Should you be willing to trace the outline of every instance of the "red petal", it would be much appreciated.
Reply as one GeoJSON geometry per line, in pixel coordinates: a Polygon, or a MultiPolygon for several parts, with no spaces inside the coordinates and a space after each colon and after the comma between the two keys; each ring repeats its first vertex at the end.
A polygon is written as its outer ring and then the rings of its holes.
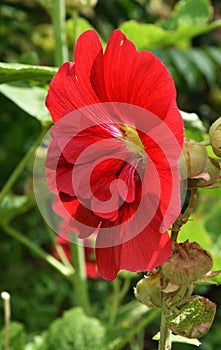
{"type": "Polygon", "coordinates": [[[150,52],[145,51],[139,52],[136,49],[133,43],[127,39],[125,35],[120,31],[116,29],[112,34],[109,40],[104,56],[104,70],[105,84],[109,101],[126,102],[142,107],[151,111],[150,107],[153,102],[164,96],[168,99],[177,97],[173,81],[168,71],[162,62],[150,52]]]}
{"type": "Polygon", "coordinates": [[[99,82],[103,74],[101,69],[103,60],[102,47],[96,32],[92,31],[87,31],[80,36],[76,45],[75,53],[76,67],[72,62],[67,62],[62,65],[53,79],[50,84],[48,95],[46,101],[46,105],[52,116],[54,122],[58,121],[63,116],[69,112],[82,107],[99,102],[99,99],[94,91],[90,81],[92,68],[96,70],[96,76],[99,82]]]}
{"type": "Polygon", "coordinates": [[[135,181],[136,167],[139,160],[136,159],[126,164],[122,170],[119,176],[119,180],[122,180],[123,183],[118,183],[118,189],[119,193],[123,199],[125,201],[129,203],[133,202],[135,198],[135,190],[136,192],[135,185],[135,181]]]}
{"type": "Polygon", "coordinates": [[[98,279],[99,277],[99,276],[96,263],[91,261],[87,261],[86,264],[86,272],[88,277],[94,279],[98,279]]]}
{"type": "MultiPolygon", "coordinates": [[[[128,270],[134,272],[144,272],[152,269],[160,265],[170,257],[172,250],[172,246],[171,241],[167,232],[161,234],[149,226],[135,237],[129,241],[128,241],[123,244],[111,247],[103,248],[96,248],[96,259],[98,267],[98,271],[101,276],[108,280],[113,280],[121,269],[128,270]]],[[[98,234],[98,240],[100,238],[98,234]]]]}
{"type": "Polygon", "coordinates": [[[66,230],[71,230],[78,234],[79,238],[85,238],[96,232],[100,224],[100,219],[89,209],[81,204],[79,200],[64,193],[60,193],[56,198],[53,204],[53,210],[64,220],[67,225],[66,230]]]}

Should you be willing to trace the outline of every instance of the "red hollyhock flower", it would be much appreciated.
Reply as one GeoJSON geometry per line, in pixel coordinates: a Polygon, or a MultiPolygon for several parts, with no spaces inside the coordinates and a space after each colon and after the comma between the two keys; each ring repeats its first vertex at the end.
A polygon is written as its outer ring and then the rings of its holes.
{"type": "Polygon", "coordinates": [[[173,81],[166,68],[152,53],[146,51],[138,52],[132,42],[128,40],[121,31],[117,30],[112,33],[104,53],[98,35],[93,31],[84,32],[78,40],[75,49],[75,62],[64,63],[50,84],[46,103],[55,124],[51,129],[51,138],[46,161],[46,168],[49,187],[56,195],[53,207],[66,223],[66,225],[82,239],[96,234],[96,258],[99,274],[110,280],[115,278],[119,270],[142,271],[150,270],[166,261],[171,254],[172,248],[167,230],[179,215],[181,206],[179,193],[180,184],[177,160],[179,158],[183,142],[183,126],[182,119],[176,104],[176,93],[173,81]]]}
{"type": "MultiPolygon", "coordinates": [[[[94,249],[90,246],[90,242],[88,238],[87,242],[85,242],[88,246],[85,247],[86,273],[88,277],[94,279],[98,279],[99,277],[95,260],[95,253],[94,249]]],[[[65,225],[62,220],[59,226],[59,233],[61,230],[61,234],[56,237],[56,241],[59,243],[63,250],[68,260],[71,260],[71,258],[70,241],[61,236],[62,234],[63,236],[66,229],[65,225]]],[[[57,251],[53,246],[53,254],[55,258],[59,259],[59,256],[57,251]]]]}

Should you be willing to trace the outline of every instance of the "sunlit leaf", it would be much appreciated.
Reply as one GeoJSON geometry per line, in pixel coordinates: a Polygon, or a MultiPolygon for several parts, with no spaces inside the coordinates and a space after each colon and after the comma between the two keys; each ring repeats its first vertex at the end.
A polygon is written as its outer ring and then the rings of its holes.
{"type": "Polygon", "coordinates": [[[45,106],[45,100],[47,93],[45,89],[38,87],[34,87],[26,83],[15,82],[17,83],[3,84],[0,85],[0,92],[12,101],[22,109],[33,117],[37,118],[40,122],[45,123],[51,123],[51,118],[49,113],[45,106]]]}
{"type": "Polygon", "coordinates": [[[175,9],[176,15],[176,19],[181,22],[185,22],[193,24],[200,24],[205,23],[211,18],[212,14],[212,8],[209,1],[207,0],[182,0],[184,1],[179,1],[175,9]]]}
{"type": "Polygon", "coordinates": [[[221,26],[221,20],[215,21],[209,24],[192,24],[184,22],[180,23],[177,29],[173,30],[165,30],[156,25],[152,24],[147,24],[139,23],[133,20],[130,20],[120,25],[120,29],[126,34],[128,38],[134,42],[138,50],[150,49],[150,50],[171,45],[177,46],[181,41],[185,40],[189,40],[196,36],[206,33],[212,30],[221,26]]]}

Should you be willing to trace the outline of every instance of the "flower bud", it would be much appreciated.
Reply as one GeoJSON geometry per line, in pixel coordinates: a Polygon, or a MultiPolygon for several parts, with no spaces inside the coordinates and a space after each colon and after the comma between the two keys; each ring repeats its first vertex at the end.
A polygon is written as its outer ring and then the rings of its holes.
{"type": "Polygon", "coordinates": [[[216,156],[221,157],[221,117],[220,117],[212,124],[209,130],[209,135],[211,144],[214,152],[216,156]]]}
{"type": "Polygon", "coordinates": [[[206,273],[211,269],[213,264],[211,255],[205,250],[201,248],[199,244],[195,242],[191,243],[187,240],[186,242],[174,245],[174,250],[172,255],[161,267],[163,275],[170,281],[179,285],[183,284],[190,284],[205,276],[206,273]]]}
{"type": "Polygon", "coordinates": [[[160,273],[158,272],[149,275],[139,281],[134,289],[134,293],[137,300],[142,303],[152,308],[158,308],[162,306],[161,300],[160,279],[160,273]]]}
{"type": "Polygon", "coordinates": [[[207,187],[215,184],[219,181],[220,177],[220,166],[219,161],[213,158],[209,157],[207,159],[206,165],[202,174],[202,178],[199,177],[199,179],[190,179],[188,182],[188,186],[189,188],[198,187],[207,187]]]}
{"type": "Polygon", "coordinates": [[[207,152],[205,146],[191,139],[185,139],[185,141],[183,149],[179,160],[179,164],[181,179],[190,178],[192,178],[198,175],[202,172],[206,165],[207,156],[207,152]]]}
{"type": "Polygon", "coordinates": [[[166,318],[166,322],[168,326],[175,334],[187,337],[188,338],[197,338],[201,337],[207,333],[213,322],[216,310],[216,305],[208,299],[197,295],[190,298],[190,302],[183,307],[178,312],[174,313],[166,318]]]}

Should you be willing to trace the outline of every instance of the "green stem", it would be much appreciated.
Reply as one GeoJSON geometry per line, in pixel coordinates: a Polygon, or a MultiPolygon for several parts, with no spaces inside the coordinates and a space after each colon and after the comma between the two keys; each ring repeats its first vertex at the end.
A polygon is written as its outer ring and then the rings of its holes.
{"type": "Polygon", "coordinates": [[[27,238],[21,233],[8,225],[6,223],[2,223],[1,225],[4,231],[9,235],[22,244],[28,248],[34,253],[40,257],[66,277],[70,277],[73,273],[73,271],[68,268],[61,263],[55,258],[51,255],[47,253],[34,243],[27,238]]]}
{"type": "Polygon", "coordinates": [[[74,288],[75,294],[75,299],[76,297],[75,303],[83,308],[85,312],[89,315],[91,314],[91,310],[88,292],[87,282],[86,269],[85,262],[84,247],[77,243],[75,244],[71,244],[71,248],[73,265],[75,269],[75,273],[73,277],[74,288]]]}
{"type": "Polygon", "coordinates": [[[56,66],[60,66],[66,61],[68,61],[68,51],[66,41],[66,34],[65,25],[66,15],[65,4],[65,0],[53,0],[52,19],[54,29],[55,41],[55,64],[56,66]]]}
{"type": "Polygon", "coordinates": [[[180,216],[175,222],[172,227],[171,236],[171,240],[174,242],[178,241],[177,240],[178,234],[180,230],[181,227],[187,222],[189,218],[192,214],[194,210],[195,205],[197,200],[198,190],[197,188],[192,188],[191,190],[191,194],[190,198],[189,203],[184,213],[180,215],[180,216]]]}
{"type": "Polygon", "coordinates": [[[40,135],[27,153],[21,161],[17,166],[5,184],[0,194],[0,204],[6,194],[8,193],[24,169],[25,167],[32,158],[37,148],[41,142],[45,134],[48,129],[48,126],[45,126],[42,131],[40,135]]]}
{"type": "Polygon", "coordinates": [[[130,278],[126,278],[124,281],[124,283],[122,288],[120,291],[120,286],[119,279],[117,278],[112,282],[113,286],[113,291],[111,307],[110,311],[108,327],[112,327],[114,325],[116,318],[119,305],[121,301],[124,297],[128,291],[130,286],[130,282],[131,282],[130,278]]]}
{"type": "Polygon", "coordinates": [[[151,324],[154,319],[158,316],[160,311],[159,309],[155,309],[150,312],[147,317],[143,319],[140,323],[130,329],[123,339],[119,344],[114,347],[114,350],[120,350],[133,339],[133,337],[140,333],[147,325],[151,324]]]}
{"type": "Polygon", "coordinates": [[[75,9],[72,14],[73,26],[73,31],[74,45],[75,45],[77,40],[78,34],[78,22],[79,10],[75,9]]]}
{"type": "Polygon", "coordinates": [[[54,232],[45,222],[46,229],[49,235],[53,245],[55,248],[64,266],[65,265],[73,274],[74,272],[74,268],[68,259],[61,245],[56,241],[54,232]]]}
{"type": "Polygon", "coordinates": [[[172,348],[171,340],[170,338],[171,332],[166,324],[166,317],[168,313],[168,309],[163,296],[162,299],[162,310],[161,319],[160,334],[160,338],[158,348],[158,350],[171,350],[172,348]]]}
{"type": "Polygon", "coordinates": [[[119,281],[117,278],[112,282],[113,288],[113,293],[111,301],[111,305],[109,319],[108,327],[112,327],[114,324],[116,317],[119,304],[120,300],[119,301],[119,296],[120,286],[119,281]]]}
{"type": "Polygon", "coordinates": [[[4,305],[4,309],[5,327],[5,337],[4,350],[9,350],[10,334],[10,323],[11,313],[10,298],[10,294],[6,292],[2,292],[1,295],[1,296],[3,300],[4,305]]]}

